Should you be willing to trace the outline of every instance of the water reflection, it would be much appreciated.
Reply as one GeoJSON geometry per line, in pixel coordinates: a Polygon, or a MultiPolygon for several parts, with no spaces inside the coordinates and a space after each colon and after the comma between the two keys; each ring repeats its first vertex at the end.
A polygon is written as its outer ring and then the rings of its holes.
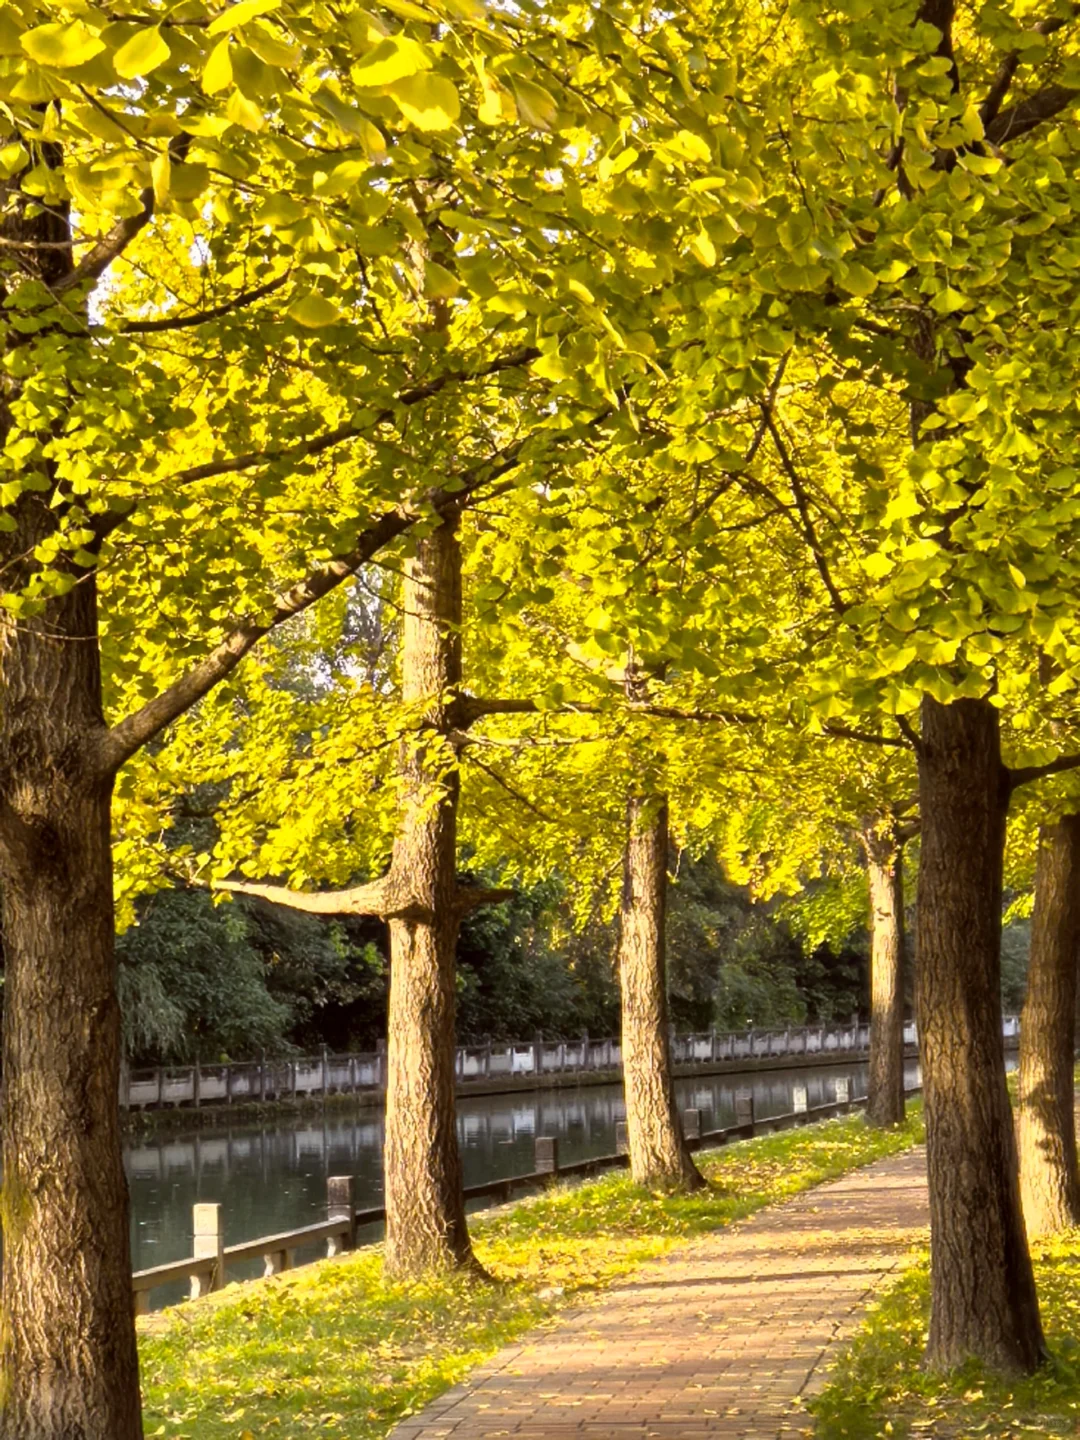
{"type": "MultiPolygon", "coordinates": [[[[132,1203],[133,1268],[141,1269],[183,1258],[192,1253],[191,1208],[197,1201],[220,1201],[227,1245],[317,1222],[325,1216],[327,1176],[353,1174],[358,1207],[382,1203],[382,1116],[373,1110],[331,1108],[317,1117],[292,1116],[261,1125],[224,1127],[134,1141],[125,1153],[132,1203]]],[[[558,1135],[561,1162],[568,1163],[614,1152],[616,1123],[626,1117],[621,1086],[613,1085],[480,1096],[459,1101],[458,1124],[466,1185],[532,1171],[535,1136],[558,1135]]],[[[809,1106],[835,1101],[837,1077],[848,1076],[852,1099],[866,1094],[865,1064],[683,1079],[677,1082],[680,1108],[698,1107],[704,1130],[735,1124],[735,1092],[752,1090],[758,1118],[791,1111],[795,1084],[806,1086],[809,1106]]],[[[155,1290],[151,1298],[155,1307],[182,1299],[182,1285],[155,1290]]],[[[916,1084],[917,1065],[909,1062],[907,1084],[916,1084]]],[[[260,1274],[261,1266],[252,1261],[245,1273],[260,1274]]],[[[242,1278],[243,1267],[230,1268],[230,1278],[242,1278]]]]}

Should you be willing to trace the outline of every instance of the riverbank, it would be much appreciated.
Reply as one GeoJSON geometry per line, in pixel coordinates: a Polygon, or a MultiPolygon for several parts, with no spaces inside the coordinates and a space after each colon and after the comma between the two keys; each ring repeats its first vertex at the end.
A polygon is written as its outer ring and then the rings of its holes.
{"type": "Polygon", "coordinates": [[[223,1440],[270,1430],[293,1437],[316,1432],[330,1440],[375,1440],[524,1331],[547,1324],[560,1312],[695,1235],[714,1230],[812,1186],[908,1148],[921,1140],[921,1107],[916,1101],[904,1128],[875,1132],[854,1116],[697,1155],[709,1189],[687,1197],[652,1195],[639,1189],[622,1172],[572,1187],[563,1186],[471,1221],[478,1257],[499,1282],[491,1286],[451,1275],[412,1285],[390,1285],[382,1278],[380,1246],[264,1281],[249,1283],[139,1320],[148,1433],[193,1440],[223,1440]]]}

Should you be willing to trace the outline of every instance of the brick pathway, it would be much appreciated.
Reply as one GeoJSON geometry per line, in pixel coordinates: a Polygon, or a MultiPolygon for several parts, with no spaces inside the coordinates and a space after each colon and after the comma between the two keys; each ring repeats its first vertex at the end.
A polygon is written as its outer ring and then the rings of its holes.
{"type": "Polygon", "coordinates": [[[872,1293],[902,1262],[927,1225],[924,1151],[918,1150],[880,1162],[677,1249],[560,1319],[556,1327],[503,1351],[454,1389],[396,1428],[390,1440],[721,1440],[775,1440],[805,1433],[796,1401],[820,1382],[821,1361],[840,1335],[849,1332],[872,1293]]]}

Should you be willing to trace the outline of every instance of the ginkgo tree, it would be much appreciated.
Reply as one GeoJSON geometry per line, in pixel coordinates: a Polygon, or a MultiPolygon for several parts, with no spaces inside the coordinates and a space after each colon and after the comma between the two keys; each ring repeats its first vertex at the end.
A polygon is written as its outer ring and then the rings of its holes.
{"type": "Polygon", "coordinates": [[[296,0],[246,0],[221,8],[194,0],[179,7],[8,4],[0,13],[4,386],[0,537],[4,568],[0,735],[0,856],[5,934],[3,1388],[5,1434],[126,1438],[141,1432],[127,1257],[126,1206],[115,1101],[119,1061],[110,844],[111,795],[122,766],[226,677],[263,637],[326,596],[420,516],[447,515],[513,474],[527,485],[547,448],[574,438],[547,400],[548,370],[578,366],[586,406],[618,413],[620,384],[648,364],[649,323],[635,327],[657,281],[653,249],[683,250],[701,224],[670,179],[717,168],[738,182],[742,157],[715,155],[708,133],[727,81],[692,80],[661,16],[599,38],[574,8],[526,21],[461,4],[323,8],[296,0]],[[640,133],[641,177],[633,186],[621,161],[629,132],[640,133]],[[610,199],[615,183],[633,188],[631,214],[610,199]],[[441,307],[446,315],[424,335],[415,317],[441,307]]]}

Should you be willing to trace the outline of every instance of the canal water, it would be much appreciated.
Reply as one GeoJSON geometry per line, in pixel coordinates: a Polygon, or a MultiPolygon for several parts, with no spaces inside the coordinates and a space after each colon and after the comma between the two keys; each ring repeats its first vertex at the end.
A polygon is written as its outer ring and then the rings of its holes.
{"type": "MultiPolygon", "coordinates": [[[[227,1245],[316,1223],[325,1218],[327,1176],[353,1174],[358,1208],[382,1203],[382,1115],[372,1109],[330,1107],[318,1115],[292,1115],[260,1124],[223,1126],[132,1139],[125,1156],[132,1203],[133,1268],[142,1269],[184,1258],[192,1252],[192,1206],[197,1202],[220,1202],[227,1245]]],[[[535,1137],[557,1135],[562,1164],[615,1152],[615,1124],[626,1117],[621,1085],[525,1091],[467,1098],[458,1101],[458,1124],[466,1185],[533,1171],[535,1137]]],[[[848,1076],[851,1098],[865,1096],[866,1065],[844,1065],[682,1079],[677,1082],[679,1106],[701,1110],[703,1130],[734,1125],[736,1091],[752,1091],[758,1118],[790,1112],[794,1085],[805,1085],[810,1107],[834,1101],[838,1077],[848,1076]]],[[[184,1287],[179,1284],[156,1289],[150,1298],[155,1309],[183,1298],[184,1287]]],[[[230,1279],[261,1274],[261,1261],[230,1268],[230,1279]]],[[[910,1061],[906,1083],[916,1084],[917,1066],[910,1061]]]]}

